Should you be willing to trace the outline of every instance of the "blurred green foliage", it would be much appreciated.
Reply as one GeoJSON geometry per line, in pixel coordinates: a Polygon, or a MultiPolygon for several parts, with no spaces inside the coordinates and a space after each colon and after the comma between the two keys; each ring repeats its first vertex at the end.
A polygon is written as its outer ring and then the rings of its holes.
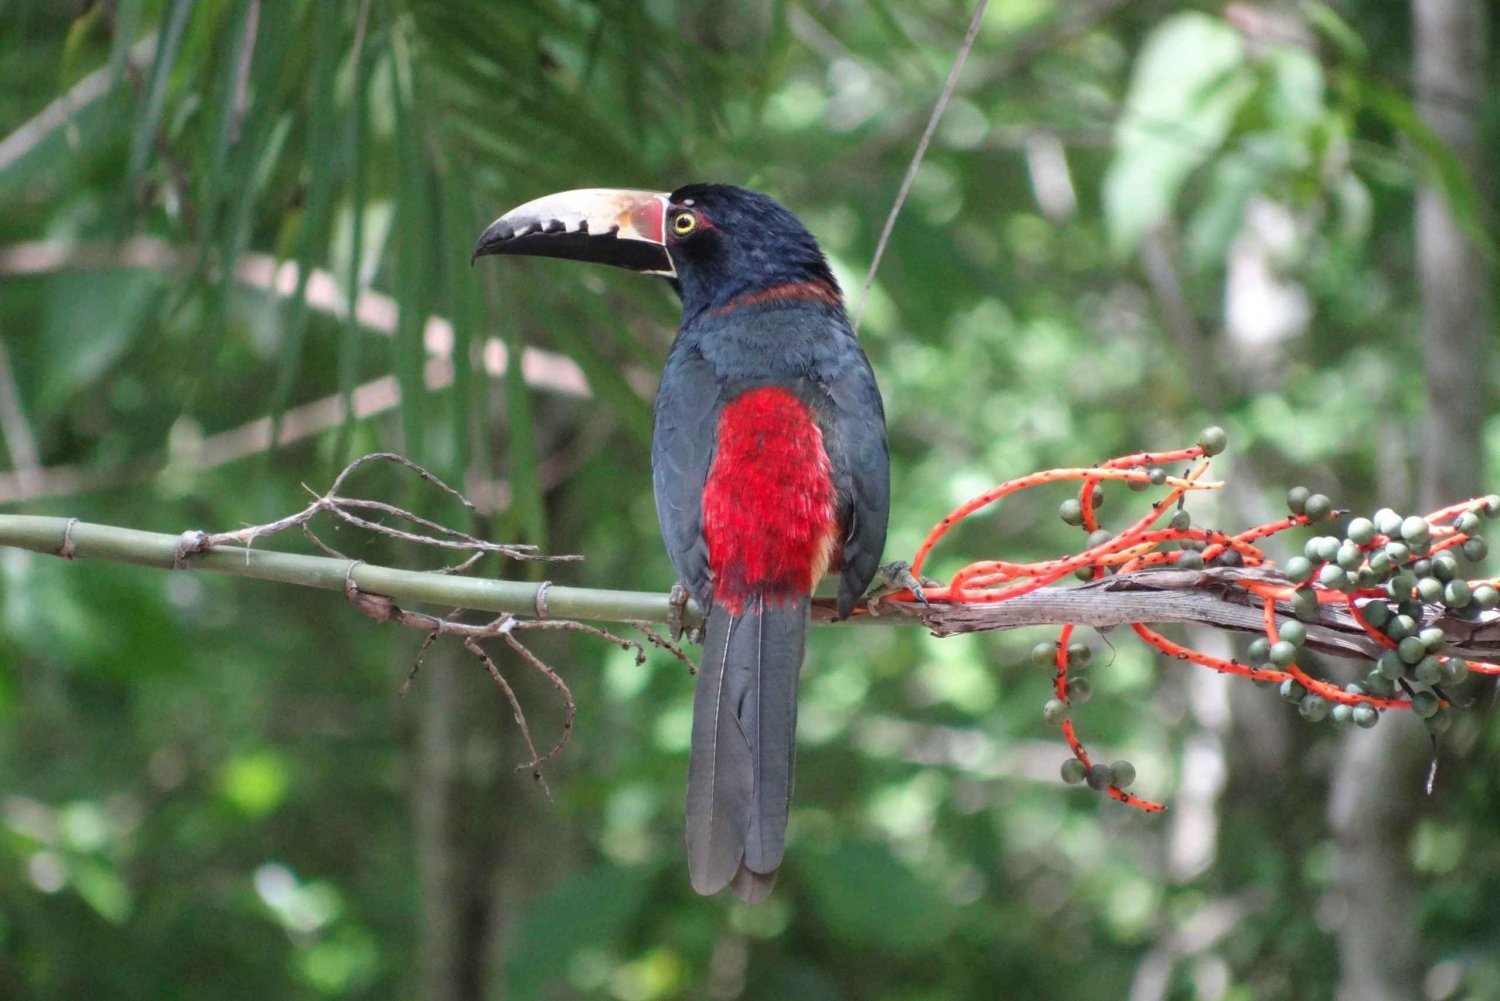
{"type": "MultiPolygon", "coordinates": [[[[0,997],[411,997],[435,935],[428,856],[486,875],[454,909],[484,968],[475,996],[537,998],[1120,998],[1139,969],[1217,901],[1244,907],[1230,934],[1173,959],[1169,997],[1310,999],[1332,996],[1326,740],[1268,694],[1282,744],[1271,749],[1231,732],[1212,866],[1171,877],[1174,820],[1137,815],[1055,779],[1065,750],[1039,718],[1049,679],[1025,664],[1036,632],[937,641],[911,630],[818,631],[804,672],[799,783],[787,866],[772,902],[758,909],[690,893],[680,841],[691,682],[679,665],[565,638],[544,647],[580,699],[579,731],[551,778],[553,803],[509,774],[521,754],[500,693],[461,655],[431,663],[406,701],[394,697],[420,641],[360,619],[336,595],[58,560],[0,551],[0,997]],[[463,802],[460,828],[436,844],[420,817],[428,794],[463,802]],[[432,718],[441,671],[459,708],[432,718]]],[[[655,590],[670,584],[647,486],[650,383],[675,326],[675,303],[661,284],[542,261],[469,269],[472,238],[503,208],[560,188],[730,181],[769,191],[802,215],[854,290],[970,12],[949,0],[739,4],[602,0],[34,3],[0,4],[0,317],[4,351],[24,426],[3,429],[8,467],[22,466],[29,437],[42,466],[88,473],[6,507],[169,532],[263,522],[295,509],[347,459],[376,447],[399,450],[488,500],[466,529],[589,556],[582,566],[546,571],[561,582],[655,590]],[[210,436],[393,373],[401,408],[220,465],[198,447],[210,436]],[[482,347],[488,338],[566,355],[588,376],[592,400],[486,375],[482,347]],[[452,320],[454,381],[427,392],[423,322],[433,314],[452,320]],[[245,253],[297,263],[303,279],[281,298],[234,278],[245,253]],[[394,336],[364,330],[346,308],[361,288],[394,297],[394,336]],[[333,278],[333,309],[303,304],[312,267],[333,278]],[[132,259],[130,237],[169,253],[132,259]]],[[[1488,230],[1475,193],[1411,108],[1405,6],[1355,0],[1301,5],[1289,35],[1257,32],[1209,5],[1125,4],[1098,18],[1062,0],[996,0],[896,230],[861,331],[885,390],[895,466],[891,556],[908,554],[950,505],[997,481],[1032,469],[1187,443],[1210,417],[1232,432],[1225,473],[1254,485],[1199,518],[1228,524],[1276,510],[1285,485],[1303,479],[1352,507],[1407,503],[1423,389],[1411,278],[1413,189],[1433,180],[1476,235],[1488,230]],[[1293,316],[1250,346],[1236,342],[1229,272],[1258,211],[1274,224],[1255,249],[1293,316]]],[[[1500,998],[1500,874],[1494,727],[1475,712],[1449,735],[1455,759],[1413,841],[1432,967],[1458,970],[1464,998],[1500,998]]],[[[1142,792],[1174,802],[1206,728],[1182,670],[1113,635],[1096,640],[1095,699],[1077,715],[1089,743],[1138,762],[1142,792]]],[[[1075,544],[1047,494],[1021,496],[959,531],[934,571],[982,554],[1034,558],[1075,544]]],[[[540,732],[553,723],[550,689],[508,662],[540,732]]],[[[418,553],[368,543],[363,557],[412,564],[418,553]]],[[[1500,458],[1500,420],[1490,414],[1484,463],[1500,458]]]]}

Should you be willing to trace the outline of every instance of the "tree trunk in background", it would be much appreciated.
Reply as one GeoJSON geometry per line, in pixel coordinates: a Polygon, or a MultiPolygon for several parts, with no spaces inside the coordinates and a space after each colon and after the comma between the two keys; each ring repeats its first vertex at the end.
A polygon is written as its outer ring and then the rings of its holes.
{"type": "MultiPolygon", "coordinates": [[[[1336,842],[1341,920],[1338,933],[1342,1001],[1390,1001],[1420,997],[1421,971],[1418,886],[1410,861],[1410,836],[1423,807],[1422,779],[1430,744],[1411,719],[1391,718],[1371,733],[1347,735],[1335,773],[1330,818],[1336,842]]],[[[1481,435],[1486,406],[1494,318],[1487,265],[1469,240],[1441,192],[1424,187],[1417,200],[1416,250],[1428,411],[1423,425],[1417,507],[1424,511],[1479,493],[1483,460],[1481,435]]],[[[1486,180],[1476,117],[1486,96],[1484,68],[1489,35],[1482,0],[1414,0],[1414,84],[1422,120],[1448,145],[1477,185],[1486,180]]]]}
{"type": "Polygon", "coordinates": [[[464,732],[461,689],[468,679],[461,678],[452,650],[435,649],[410,692],[419,702],[413,784],[414,840],[416,845],[421,918],[417,996],[429,1001],[474,1001],[472,985],[470,946],[463,932],[463,854],[457,838],[463,799],[459,757],[464,732]]]}

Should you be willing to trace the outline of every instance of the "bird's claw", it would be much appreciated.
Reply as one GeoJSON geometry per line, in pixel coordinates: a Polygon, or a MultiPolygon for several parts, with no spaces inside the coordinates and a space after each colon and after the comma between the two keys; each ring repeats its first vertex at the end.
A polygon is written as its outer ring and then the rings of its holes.
{"type": "Polygon", "coordinates": [[[680,641],[685,637],[691,642],[696,643],[701,642],[701,628],[690,628],[684,622],[684,613],[692,595],[682,583],[678,582],[673,585],[669,592],[669,610],[667,623],[671,637],[675,641],[680,641]]]}
{"type": "Polygon", "coordinates": [[[906,561],[897,560],[879,566],[877,570],[877,578],[880,582],[869,596],[868,604],[872,611],[878,614],[876,607],[881,600],[889,595],[909,590],[917,602],[926,607],[930,607],[923,588],[940,586],[941,582],[932,578],[915,576],[911,571],[911,564],[906,561]]]}

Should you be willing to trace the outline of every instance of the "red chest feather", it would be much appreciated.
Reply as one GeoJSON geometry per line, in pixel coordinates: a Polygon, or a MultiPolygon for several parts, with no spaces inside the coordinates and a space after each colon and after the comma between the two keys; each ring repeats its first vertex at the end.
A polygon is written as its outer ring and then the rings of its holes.
{"type": "Polygon", "coordinates": [[[836,535],[836,505],[830,463],[819,428],[806,405],[790,392],[776,387],[762,387],[741,395],[723,409],[717,427],[717,449],[706,483],[703,506],[704,527],[717,600],[736,615],[745,602],[757,594],[774,599],[807,595],[827,568],[836,535]]]}

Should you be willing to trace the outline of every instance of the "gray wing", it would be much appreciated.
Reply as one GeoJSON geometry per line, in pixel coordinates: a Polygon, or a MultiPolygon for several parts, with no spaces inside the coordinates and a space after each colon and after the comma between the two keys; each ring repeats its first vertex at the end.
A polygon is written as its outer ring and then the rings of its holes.
{"type": "Polygon", "coordinates": [[[889,510],[889,460],[883,405],[874,374],[862,350],[854,345],[857,356],[823,387],[833,404],[827,418],[830,424],[827,438],[844,531],[838,605],[840,617],[847,617],[868,588],[876,572],[885,543],[889,510]]]}
{"type": "Polygon", "coordinates": [[[670,352],[657,396],[652,451],[653,486],[660,528],[668,554],[682,582],[706,611],[712,599],[707,547],[702,528],[702,497],[716,445],[717,419],[722,405],[720,384],[713,371],[694,347],[679,340],[670,352]]]}

